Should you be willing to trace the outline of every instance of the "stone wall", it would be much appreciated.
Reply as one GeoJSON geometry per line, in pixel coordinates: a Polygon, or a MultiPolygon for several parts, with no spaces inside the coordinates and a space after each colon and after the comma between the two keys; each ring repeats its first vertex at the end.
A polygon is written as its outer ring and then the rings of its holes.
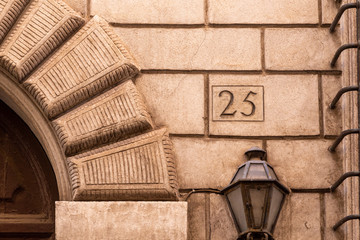
{"type": "MultiPolygon", "coordinates": [[[[193,189],[221,189],[229,183],[238,166],[245,162],[244,152],[252,146],[263,147],[268,153],[268,161],[274,168],[282,182],[292,190],[286,201],[274,235],[277,240],[295,240],[308,239],[321,240],[344,239],[345,225],[335,232],[330,228],[344,216],[344,197],[340,188],[333,194],[325,190],[343,174],[343,162],[341,148],[331,154],[327,149],[342,129],[341,103],[334,111],[328,108],[329,103],[342,85],[341,65],[339,61],[335,68],[331,68],[329,63],[336,50],[341,44],[340,29],[330,35],[328,28],[339,6],[334,0],[306,0],[300,1],[278,0],[145,0],[66,0],[68,4],[87,18],[97,14],[109,22],[139,63],[142,70],[136,81],[137,88],[142,93],[156,126],[168,126],[175,148],[180,191],[185,194],[193,189]],[[230,86],[229,91],[238,92],[233,101],[241,103],[224,110],[224,105],[216,105],[220,98],[214,89],[219,86],[230,86]],[[247,91],[256,91],[249,88],[255,86],[258,91],[251,101],[255,103],[256,109],[262,109],[260,115],[246,117],[253,110],[244,103],[247,91]],[[226,110],[228,114],[236,111],[245,113],[243,118],[232,122],[230,117],[217,121],[217,116],[226,110]]],[[[237,234],[227,206],[223,197],[212,193],[195,193],[188,198],[188,239],[235,239],[237,234]]]]}

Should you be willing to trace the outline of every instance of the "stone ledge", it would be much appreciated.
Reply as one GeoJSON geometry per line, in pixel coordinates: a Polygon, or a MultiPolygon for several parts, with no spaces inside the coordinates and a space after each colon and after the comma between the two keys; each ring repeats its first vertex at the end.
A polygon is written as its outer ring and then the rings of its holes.
{"type": "Polygon", "coordinates": [[[56,227],[55,232],[57,240],[78,239],[76,240],[107,239],[155,239],[183,240],[187,239],[187,202],[76,202],[58,201],[56,204],[55,223],[56,227]]]}

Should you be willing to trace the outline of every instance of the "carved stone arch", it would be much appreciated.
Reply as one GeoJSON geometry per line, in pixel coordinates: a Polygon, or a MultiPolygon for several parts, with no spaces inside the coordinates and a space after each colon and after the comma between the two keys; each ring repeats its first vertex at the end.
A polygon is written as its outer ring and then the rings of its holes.
{"type": "Polygon", "coordinates": [[[0,99],[4,102],[18,114],[30,128],[41,144],[49,159],[57,180],[57,184],[59,192],[59,200],[72,200],[71,185],[66,164],[66,158],[65,156],[50,122],[43,114],[31,97],[17,84],[7,76],[0,72],[0,99]]]}
{"type": "MultiPolygon", "coordinates": [[[[0,0],[0,33],[0,68],[20,89],[30,95],[37,106],[36,111],[40,111],[48,134],[60,143],[60,151],[53,164],[66,165],[74,200],[176,200],[179,196],[177,183],[176,170],[172,146],[166,129],[156,130],[144,103],[132,80],[139,73],[140,69],[119,38],[105,21],[96,16],[85,24],[83,19],[61,0],[0,0]],[[14,12],[12,6],[18,6],[14,12]]],[[[11,91],[3,97],[11,99],[11,91]]],[[[20,106],[24,103],[13,101],[20,106]]],[[[47,144],[46,136],[43,144],[47,144]]],[[[22,107],[14,106],[15,110],[22,107]]]]}

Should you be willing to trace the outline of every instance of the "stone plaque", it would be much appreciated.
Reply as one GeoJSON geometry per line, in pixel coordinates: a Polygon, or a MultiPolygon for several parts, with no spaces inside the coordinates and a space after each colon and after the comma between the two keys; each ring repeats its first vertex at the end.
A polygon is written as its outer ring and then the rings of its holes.
{"type": "Polygon", "coordinates": [[[212,101],[212,107],[211,111],[212,117],[212,121],[254,121],[259,122],[264,121],[264,87],[260,85],[214,85],[211,87],[212,101]]]}

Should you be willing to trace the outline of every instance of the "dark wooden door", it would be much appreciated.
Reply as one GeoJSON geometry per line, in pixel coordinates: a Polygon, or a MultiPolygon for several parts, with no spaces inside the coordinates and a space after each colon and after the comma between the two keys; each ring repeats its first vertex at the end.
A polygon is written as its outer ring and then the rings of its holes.
{"type": "Polygon", "coordinates": [[[0,240],[9,239],[13,240],[18,239],[53,239],[54,231],[54,204],[58,197],[58,193],[55,176],[47,157],[39,142],[29,128],[7,105],[0,101],[0,240]]]}

